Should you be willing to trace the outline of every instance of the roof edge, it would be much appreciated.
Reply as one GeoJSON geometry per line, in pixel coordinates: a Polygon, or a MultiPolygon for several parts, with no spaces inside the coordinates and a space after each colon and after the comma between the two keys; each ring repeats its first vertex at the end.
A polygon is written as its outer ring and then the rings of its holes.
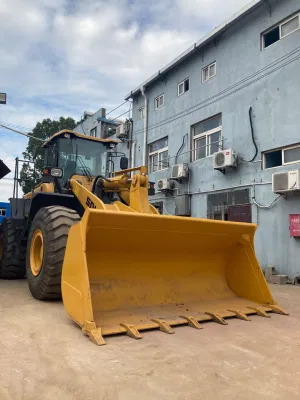
{"type": "Polygon", "coordinates": [[[65,129],[56,133],[49,138],[47,140],[42,146],[42,147],[46,147],[54,138],[61,136],[67,133],[75,136],[79,138],[83,138],[84,139],[94,141],[105,143],[117,143],[115,144],[121,143],[117,140],[115,139],[105,138],[107,139],[98,138],[86,135],[84,135],[75,131],[67,129],[65,129]]]}
{"type": "Polygon", "coordinates": [[[220,25],[213,30],[191,46],[174,59],[168,63],[161,69],[157,72],[151,76],[141,84],[134,89],[128,94],[126,95],[124,99],[127,100],[141,91],[142,87],[145,87],[153,82],[158,79],[159,76],[166,73],[191,55],[200,48],[206,45],[210,42],[216,37],[222,33],[241,19],[253,11],[262,4],[266,0],[252,0],[249,4],[245,6],[220,25]]]}

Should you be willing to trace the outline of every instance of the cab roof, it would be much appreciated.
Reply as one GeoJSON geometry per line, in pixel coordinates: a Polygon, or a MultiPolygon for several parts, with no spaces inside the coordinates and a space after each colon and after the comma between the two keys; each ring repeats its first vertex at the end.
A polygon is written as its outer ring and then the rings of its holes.
{"type": "Polygon", "coordinates": [[[106,143],[112,143],[117,144],[120,142],[117,140],[108,138],[106,139],[98,138],[85,135],[79,133],[71,130],[65,129],[64,129],[51,136],[42,146],[43,147],[47,147],[51,142],[60,137],[62,137],[66,134],[77,137],[82,139],[99,142],[106,143]]]}

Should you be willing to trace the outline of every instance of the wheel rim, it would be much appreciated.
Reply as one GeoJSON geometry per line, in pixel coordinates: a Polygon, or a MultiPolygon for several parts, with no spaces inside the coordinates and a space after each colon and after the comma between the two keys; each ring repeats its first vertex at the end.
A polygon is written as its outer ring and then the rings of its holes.
{"type": "Polygon", "coordinates": [[[42,231],[40,229],[36,229],[34,233],[32,239],[30,251],[30,265],[31,271],[34,276],[36,276],[40,273],[42,266],[43,262],[44,244],[42,231]]]}

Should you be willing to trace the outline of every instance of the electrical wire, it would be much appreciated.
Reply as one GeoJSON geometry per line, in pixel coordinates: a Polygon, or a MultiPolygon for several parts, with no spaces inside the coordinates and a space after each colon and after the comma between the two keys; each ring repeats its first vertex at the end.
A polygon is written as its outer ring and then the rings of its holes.
{"type": "Polygon", "coordinates": [[[166,208],[164,204],[164,201],[163,203],[163,209],[166,213],[166,214],[171,216],[172,215],[174,214],[170,214],[166,208]]]}
{"type": "Polygon", "coordinates": [[[175,164],[177,164],[177,161],[180,154],[185,145],[185,141],[188,136],[188,133],[187,133],[183,136],[183,140],[181,145],[176,154],[175,159],[175,164]]]}
{"type": "Polygon", "coordinates": [[[45,140],[41,139],[27,133],[22,132],[18,130],[11,128],[1,123],[0,122],[0,127],[2,127],[6,129],[22,135],[29,138],[34,139],[41,142],[45,142],[45,140]]]}
{"type": "MultiPolygon", "coordinates": [[[[122,106],[128,102],[130,100],[125,100],[123,103],[111,110],[107,113],[106,112],[105,117],[122,106]]],[[[131,101],[130,103],[132,103],[131,101]]]]}
{"type": "Polygon", "coordinates": [[[252,159],[248,161],[244,160],[241,161],[245,162],[249,162],[250,163],[254,161],[257,156],[258,152],[258,147],[255,140],[254,133],[253,125],[252,114],[252,107],[250,107],[249,110],[249,119],[251,134],[253,144],[255,148],[255,153],[252,159]]]}
{"type": "MultiPolygon", "coordinates": [[[[245,88],[258,81],[289,64],[299,59],[300,55],[298,55],[282,64],[279,62],[286,60],[292,55],[300,51],[300,46],[286,55],[281,57],[255,73],[243,79],[235,84],[212,96],[200,102],[189,108],[171,116],[161,121],[161,122],[148,127],[148,131],[165,125],[187,115],[199,110],[225,98],[245,88]],[[274,68],[260,76],[259,75],[263,72],[273,67],[274,65],[278,67],[274,68]],[[257,77],[257,78],[252,80],[250,79],[257,77]],[[244,84],[241,86],[239,85],[244,84]]],[[[134,132],[135,135],[142,132],[145,130],[141,129],[134,132]]]]}
{"type": "Polygon", "coordinates": [[[30,131],[31,128],[22,126],[20,125],[9,123],[6,122],[5,125],[6,125],[13,128],[27,131],[30,131]]]}
{"type": "Polygon", "coordinates": [[[130,107],[128,110],[118,116],[111,120],[109,120],[110,123],[115,121],[120,117],[128,113],[130,113],[131,109],[130,107]]]}
{"type": "Polygon", "coordinates": [[[253,196],[252,200],[255,205],[260,208],[264,209],[268,209],[272,208],[279,199],[283,197],[284,196],[280,194],[268,205],[262,205],[256,201],[256,200],[253,196]]]}

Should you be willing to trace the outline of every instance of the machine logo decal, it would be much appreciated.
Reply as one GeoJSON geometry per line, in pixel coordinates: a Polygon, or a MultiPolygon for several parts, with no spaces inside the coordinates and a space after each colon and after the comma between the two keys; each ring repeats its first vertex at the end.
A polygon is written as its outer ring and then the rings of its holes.
{"type": "Polygon", "coordinates": [[[88,197],[87,197],[86,201],[86,205],[90,208],[96,208],[96,206],[92,200],[88,197]]]}

